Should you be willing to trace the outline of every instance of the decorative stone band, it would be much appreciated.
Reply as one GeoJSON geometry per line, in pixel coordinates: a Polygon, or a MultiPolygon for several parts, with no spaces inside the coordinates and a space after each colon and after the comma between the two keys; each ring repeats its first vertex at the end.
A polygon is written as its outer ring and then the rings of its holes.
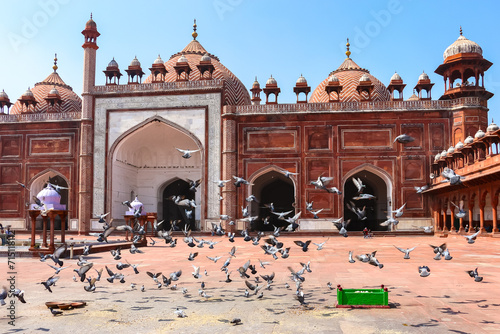
{"type": "Polygon", "coordinates": [[[209,89],[222,89],[224,85],[224,81],[221,79],[214,79],[212,80],[181,81],[175,82],[145,83],[133,85],[126,84],[124,85],[117,85],[95,86],[92,92],[93,95],[99,95],[109,93],[121,93],[138,92],[136,91],[145,92],[174,91],[209,89]]]}
{"type": "Polygon", "coordinates": [[[452,100],[428,100],[406,101],[386,101],[364,102],[344,102],[322,103],[310,103],[259,105],[224,106],[224,114],[276,114],[289,113],[312,112],[347,112],[396,111],[424,111],[447,110],[452,110],[463,107],[472,107],[477,108],[486,107],[485,101],[477,97],[465,97],[452,100]]]}
{"type": "Polygon", "coordinates": [[[64,113],[32,113],[10,114],[0,114],[0,123],[28,122],[33,122],[56,121],[72,121],[81,119],[81,112],[66,112],[64,113]]]}

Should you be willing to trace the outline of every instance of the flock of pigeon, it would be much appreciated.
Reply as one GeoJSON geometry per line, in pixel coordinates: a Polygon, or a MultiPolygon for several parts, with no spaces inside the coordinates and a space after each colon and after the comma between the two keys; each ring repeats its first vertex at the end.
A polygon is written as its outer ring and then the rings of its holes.
{"type": "MultiPolygon", "coordinates": [[[[319,243],[314,243],[309,240],[295,240],[294,245],[286,245],[279,239],[281,231],[277,230],[270,234],[259,232],[252,237],[247,230],[242,230],[241,235],[243,242],[263,249],[262,258],[257,261],[250,259],[243,263],[233,264],[238,255],[238,247],[233,246],[228,254],[219,254],[215,256],[208,253],[202,256],[215,264],[222,258],[220,270],[226,284],[232,283],[235,276],[244,289],[243,296],[247,298],[262,299],[266,291],[271,290],[275,287],[275,273],[270,271],[268,267],[273,265],[274,261],[290,258],[290,253],[310,251],[311,244],[315,245],[316,251],[322,251],[329,239],[319,243]]],[[[83,254],[73,263],[76,267],[73,271],[73,281],[83,283],[82,290],[89,293],[95,292],[102,284],[124,284],[130,280],[130,290],[145,291],[151,289],[160,289],[180,290],[184,296],[190,296],[187,286],[177,287],[181,279],[189,282],[181,267],[168,273],[147,271],[145,273],[151,280],[151,285],[143,284],[139,288],[135,282],[134,275],[141,275],[137,262],[128,260],[136,254],[148,253],[135,246],[146,241],[146,236],[140,224],[136,223],[134,227],[127,227],[132,234],[132,246],[128,251],[127,260],[119,247],[110,251],[113,265],[95,268],[93,263],[85,258],[92,252],[92,245],[85,246],[83,254]],[[101,279],[103,272],[107,274],[106,280],[101,279]]],[[[187,228],[183,230],[182,243],[178,244],[173,230],[165,231],[161,229],[162,222],[154,225],[156,238],[150,237],[150,247],[164,241],[167,247],[178,247],[183,243],[189,252],[186,257],[192,268],[191,277],[200,284],[197,293],[201,299],[211,298],[207,291],[203,277],[209,275],[207,269],[203,270],[198,260],[204,249],[214,250],[221,241],[234,243],[235,234],[224,230],[221,224],[212,224],[212,238],[207,240],[193,236],[187,228]]],[[[309,308],[303,286],[308,273],[312,272],[312,262],[287,265],[290,281],[283,286],[287,289],[294,289],[296,299],[301,306],[309,308]]],[[[51,254],[40,254],[40,262],[53,261],[54,265],[48,264],[54,274],[40,282],[48,292],[52,292],[60,278],[59,273],[71,266],[63,267],[64,263],[62,259],[67,251],[67,245],[63,244],[51,254]]],[[[382,269],[384,266],[376,256],[378,251],[355,255],[349,250],[348,263],[363,262],[382,269]]],[[[430,245],[435,255],[434,260],[449,260],[453,258],[445,243],[439,246],[430,245]]],[[[107,242],[108,231],[120,228],[105,222],[104,232],[97,235],[97,241],[101,243],[107,242]]],[[[478,273],[478,268],[465,271],[478,283],[484,279],[478,273]]],[[[428,277],[431,271],[428,265],[417,267],[421,277],[428,277]]],[[[394,246],[404,254],[404,259],[410,259],[410,254],[416,247],[406,249],[394,246]]],[[[0,303],[4,306],[8,292],[5,286],[0,294],[0,303]]],[[[475,243],[479,232],[465,237],[469,244],[475,243]]],[[[187,317],[186,310],[177,308],[174,312],[177,317],[187,317]]],[[[24,291],[16,290],[14,294],[24,303],[24,291]]],[[[54,316],[62,314],[62,311],[52,309],[51,312],[54,316]]],[[[234,318],[232,324],[241,325],[241,320],[234,318]]],[[[328,282],[327,287],[334,290],[332,284],[328,282]]]]}
{"type": "MultiPolygon", "coordinates": [[[[107,275],[105,284],[122,284],[131,279],[130,289],[137,289],[130,276],[141,275],[137,264],[132,264],[126,259],[122,261],[123,252],[119,247],[109,252],[116,265],[98,269],[85,257],[91,253],[92,245],[86,245],[82,254],[75,263],[73,281],[83,283],[83,291],[92,293],[99,289],[104,268],[107,275]],[[131,270],[134,274],[129,275],[123,273],[131,270]]],[[[258,259],[258,263],[248,259],[242,266],[231,264],[237,255],[236,245],[228,254],[214,256],[204,255],[207,259],[215,263],[225,257],[220,271],[224,273],[226,285],[233,282],[234,276],[238,275],[244,285],[244,297],[262,299],[266,290],[273,290],[275,275],[267,267],[273,265],[272,261],[258,259]]],[[[287,224],[282,227],[276,226],[271,234],[260,232],[253,236],[246,230],[241,231],[241,236],[245,242],[261,248],[263,252],[262,256],[271,258],[275,261],[289,258],[293,246],[286,245],[279,240],[280,233],[296,231],[301,212],[289,217],[294,211],[276,212],[272,203],[265,204],[276,217],[287,224]]],[[[188,226],[184,226],[182,240],[190,250],[199,249],[198,251],[190,251],[186,258],[193,268],[192,277],[200,282],[198,294],[201,298],[210,298],[202,277],[210,275],[196,262],[203,248],[214,249],[219,242],[235,242],[235,233],[224,231],[222,221],[229,221],[228,225],[233,225],[234,221],[228,215],[221,215],[221,223],[212,225],[212,237],[220,237],[218,241],[201,239],[192,236],[188,226]]],[[[108,237],[115,231],[126,231],[132,234],[132,244],[129,250],[130,256],[145,253],[137,247],[146,240],[144,227],[137,222],[134,227],[125,225],[113,226],[112,221],[106,222],[107,213],[99,215],[99,222],[103,224],[103,232],[92,234],[98,243],[108,243],[108,237]]],[[[294,285],[296,299],[303,307],[308,305],[303,286],[307,274],[312,272],[311,261],[287,266],[290,273],[290,283],[285,282],[285,289],[291,289],[290,284],[294,285]]],[[[186,278],[181,268],[167,274],[147,271],[146,275],[152,280],[151,285],[142,285],[138,290],[143,292],[149,289],[166,289],[177,290],[179,280],[186,278]]],[[[40,261],[52,260],[55,265],[47,264],[55,272],[39,283],[50,293],[60,278],[57,274],[71,266],[63,267],[63,258],[67,250],[67,245],[63,244],[51,254],[40,254],[40,261]]],[[[366,207],[360,208],[355,205],[354,201],[376,199],[373,195],[364,192],[366,187],[360,178],[351,178],[359,192],[346,205],[355,214],[358,220],[366,220],[366,207]]],[[[385,266],[376,257],[377,251],[355,255],[349,250],[348,263],[363,262],[381,269],[385,266]]],[[[157,239],[159,237],[169,247],[178,247],[177,239],[172,229],[168,230],[162,228],[163,221],[153,225],[157,239]]],[[[324,190],[328,193],[342,194],[337,188],[328,186],[333,178],[320,175],[317,180],[309,182],[317,188],[324,190]]],[[[171,196],[171,200],[186,211],[186,216],[190,217],[196,205],[194,201],[178,196],[171,196]]],[[[445,243],[439,246],[430,245],[435,253],[434,260],[451,260],[452,257],[445,243]]],[[[321,243],[298,240],[294,241],[297,251],[308,252],[311,243],[315,245],[318,252],[323,249],[328,239],[321,243]]],[[[392,212],[383,226],[395,226],[399,223],[396,218],[402,216],[405,204],[392,212]]],[[[441,175],[452,185],[460,183],[463,178],[446,168],[441,175]]],[[[347,237],[347,227],[350,222],[341,218],[333,222],[342,236],[347,237]]],[[[248,207],[242,207],[243,219],[251,223],[259,217],[249,215],[248,207]]],[[[417,268],[421,277],[429,277],[431,270],[425,265],[417,268]]],[[[466,271],[477,283],[483,280],[476,269],[466,271]]],[[[251,184],[241,177],[233,176],[235,187],[251,184]]],[[[323,209],[314,209],[312,203],[306,203],[306,208],[316,218],[323,209]]],[[[0,304],[4,305],[9,292],[4,286],[0,293],[0,304]]],[[[416,247],[406,249],[394,246],[404,254],[404,259],[410,259],[410,254],[416,247]]],[[[17,289],[12,294],[25,304],[24,291],[17,289]]],[[[135,209],[126,201],[122,203],[132,209],[136,218],[140,217],[142,208],[135,209]]],[[[191,191],[195,191],[200,184],[200,180],[196,181],[189,180],[191,191]]],[[[187,317],[186,312],[178,307],[174,312],[177,317],[187,317]]],[[[402,135],[395,139],[401,143],[411,141],[411,137],[402,135]]],[[[179,150],[187,160],[195,150],[179,150]]],[[[468,243],[474,243],[479,233],[466,236],[468,243]]],[[[465,215],[462,200],[459,206],[455,205],[459,210],[456,216],[465,215]]],[[[232,180],[216,180],[217,185],[222,188],[232,180]]],[[[230,322],[235,325],[241,324],[241,319],[235,318],[230,322]]],[[[296,173],[283,170],[285,176],[290,177],[296,173]]],[[[189,295],[187,287],[181,287],[183,295],[189,295]]],[[[152,247],[159,243],[154,238],[150,238],[152,247]]],[[[247,202],[258,200],[252,195],[247,198],[247,202]]],[[[51,309],[55,317],[63,312],[51,309]]],[[[36,200],[36,204],[43,209],[44,204],[36,200]]],[[[426,187],[416,188],[417,192],[422,192],[426,187]]],[[[431,228],[423,227],[426,232],[431,232],[431,228]]],[[[333,290],[332,284],[328,281],[327,286],[333,290]]],[[[50,185],[57,190],[59,186],[50,185]]]]}

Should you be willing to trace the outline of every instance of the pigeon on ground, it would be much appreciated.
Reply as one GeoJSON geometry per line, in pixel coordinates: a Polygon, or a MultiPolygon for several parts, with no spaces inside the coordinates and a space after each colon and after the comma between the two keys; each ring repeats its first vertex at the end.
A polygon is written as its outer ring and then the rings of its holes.
{"type": "Polygon", "coordinates": [[[349,251],[349,261],[350,263],[354,263],[356,262],[353,258],[353,252],[351,251],[349,251]]]}
{"type": "Polygon", "coordinates": [[[55,310],[51,307],[49,307],[50,310],[53,316],[55,316],[63,314],[63,312],[61,311],[55,310]]]}
{"type": "Polygon", "coordinates": [[[187,317],[186,312],[185,314],[184,310],[177,308],[176,309],[174,312],[179,318],[183,318],[187,317]]]}

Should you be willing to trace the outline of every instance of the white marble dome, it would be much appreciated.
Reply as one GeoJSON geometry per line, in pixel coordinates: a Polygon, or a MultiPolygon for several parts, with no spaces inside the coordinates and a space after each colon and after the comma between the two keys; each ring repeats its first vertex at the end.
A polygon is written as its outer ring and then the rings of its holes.
{"type": "Polygon", "coordinates": [[[188,60],[183,54],[177,61],[177,63],[185,62],[186,64],[188,61],[188,60]]]}
{"type": "Polygon", "coordinates": [[[429,76],[424,72],[419,76],[419,79],[417,80],[429,80],[429,76]]]}
{"type": "Polygon", "coordinates": [[[118,68],[118,64],[115,60],[114,58],[109,62],[108,67],[114,67],[118,68]]]}
{"type": "Polygon", "coordinates": [[[391,81],[396,80],[402,80],[401,76],[396,72],[395,72],[391,78],[391,81]]]}
{"type": "Polygon", "coordinates": [[[479,129],[476,133],[474,137],[477,139],[483,138],[485,136],[485,132],[483,130],[479,129]]]}
{"type": "Polygon", "coordinates": [[[272,74],[271,77],[267,80],[266,85],[275,84],[277,84],[277,80],[276,82],[275,78],[272,77],[272,74]]]}
{"type": "Polygon", "coordinates": [[[487,127],[487,132],[494,132],[498,130],[499,128],[499,126],[494,123],[492,119],[492,123],[487,127]]]}
{"type": "Polygon", "coordinates": [[[474,53],[478,54],[482,56],[482,48],[476,43],[468,39],[461,34],[458,39],[445,50],[443,57],[445,59],[451,56],[462,53],[474,53]]]}
{"type": "Polygon", "coordinates": [[[138,59],[137,58],[136,56],[132,61],[131,60],[130,66],[138,66],[140,67],[141,65],[138,59]]]}
{"type": "Polygon", "coordinates": [[[360,82],[364,82],[371,81],[369,76],[366,73],[362,75],[362,76],[359,80],[360,82]]]}
{"type": "Polygon", "coordinates": [[[209,53],[205,53],[201,58],[201,61],[207,62],[211,62],[211,57],[207,54],[209,53]]]}
{"type": "Polygon", "coordinates": [[[455,149],[453,146],[450,146],[448,150],[447,151],[448,154],[453,154],[455,149]]]}
{"type": "Polygon", "coordinates": [[[440,155],[442,156],[440,157],[444,157],[442,158],[446,157],[447,153],[447,150],[443,150],[440,155]]]}
{"type": "Polygon", "coordinates": [[[60,204],[61,197],[57,191],[50,185],[48,185],[40,191],[36,196],[39,200],[45,204],[49,204],[56,205],[60,204]]]}
{"type": "Polygon", "coordinates": [[[469,136],[465,139],[464,144],[469,144],[473,143],[474,139],[472,136],[469,136]]]}
{"type": "Polygon", "coordinates": [[[297,84],[302,83],[307,85],[307,81],[303,75],[301,74],[302,75],[298,78],[296,82],[297,84]]]}
{"type": "Polygon", "coordinates": [[[335,75],[331,75],[328,80],[330,82],[339,82],[339,78],[335,75]]]}
{"type": "Polygon", "coordinates": [[[160,56],[159,54],[158,56],[153,63],[154,64],[163,64],[164,62],[160,56]]]}
{"type": "Polygon", "coordinates": [[[455,145],[455,149],[462,149],[464,146],[464,144],[460,141],[455,145]]]}
{"type": "Polygon", "coordinates": [[[441,154],[439,153],[437,153],[434,158],[435,161],[437,161],[441,158],[441,154]]]}

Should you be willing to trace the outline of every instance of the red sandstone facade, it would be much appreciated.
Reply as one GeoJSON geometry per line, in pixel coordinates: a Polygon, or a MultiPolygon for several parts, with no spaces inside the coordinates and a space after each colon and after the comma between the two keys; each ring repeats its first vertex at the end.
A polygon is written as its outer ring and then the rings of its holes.
{"type": "Polygon", "coordinates": [[[461,231],[465,225],[496,228],[499,187],[498,128],[493,123],[488,127],[487,100],[493,96],[484,88],[484,74],[492,64],[482,57],[481,47],[461,35],[444,53],[444,63],[435,70],[445,80],[445,94],[438,100],[431,100],[432,83],[424,72],[415,85],[416,94],[404,101],[403,92],[406,85],[398,74],[394,74],[387,86],[353,61],[348,50],[346,60],[312,91],[302,74],[294,88],[298,103],[278,104],[279,84],[271,77],[262,90],[256,79],[249,92],[238,78],[220,63],[219,58],[207,52],[197,40],[196,25],[192,42],[165,62],[158,56],[149,69],[150,73],[144,81],[141,63],[135,58],[127,68],[128,82],[120,85],[121,70],[114,58],[104,71],[106,86],[95,85],[98,30],[92,18],[83,29],[84,69],[82,98],[78,97],[56,72],[24,94],[13,106],[5,93],[0,94],[0,107],[9,114],[0,115],[0,220],[19,229],[29,229],[28,203],[48,178],[57,176],[61,185],[69,187],[62,200],[68,207],[69,230],[85,233],[96,228],[91,224],[95,214],[109,211],[115,220],[123,219],[121,202],[139,193],[149,213],[157,212],[160,219],[170,220],[174,210],[164,197],[182,188],[186,178],[203,180],[199,190],[193,197],[198,203],[193,224],[202,229],[210,222],[218,222],[220,213],[238,221],[237,228],[244,228],[241,209],[248,205],[252,216],[258,216],[255,228],[268,229],[262,220],[269,216],[272,223],[279,223],[264,205],[273,202],[277,211],[301,212],[300,225],[303,230],[332,230],[331,219],[352,218],[351,229],[379,229],[387,214],[406,203],[405,213],[400,222],[399,229],[412,229],[433,224],[438,232],[454,228],[453,209],[449,202],[465,201],[470,214],[456,223],[461,231]],[[367,207],[367,221],[358,222],[346,206],[355,194],[352,177],[361,178],[377,199],[359,204],[367,207]],[[190,160],[179,159],[178,152],[170,148],[163,153],[145,148],[156,144],[147,137],[154,137],[162,147],[177,140],[188,149],[200,149],[201,153],[190,160]],[[439,176],[445,165],[466,177],[462,186],[443,184],[439,176]],[[343,194],[332,194],[316,188],[309,183],[321,176],[334,177],[333,183],[343,194]],[[252,185],[236,188],[230,183],[220,190],[212,181],[229,180],[234,176],[244,177],[252,185]],[[316,209],[323,209],[316,220],[306,209],[306,202],[313,202],[316,209]],[[412,136],[415,140],[405,145],[394,141],[402,133],[412,136]],[[430,184],[430,190],[418,195],[414,188],[430,184]],[[246,201],[252,193],[261,203],[246,201]],[[294,173],[291,177],[284,176],[284,170],[294,173]],[[25,183],[27,190],[20,187],[17,182],[25,183]],[[430,181],[431,172],[438,177],[430,181]],[[471,143],[467,136],[476,136],[471,143]],[[147,181],[156,185],[146,187],[147,181]]]}

